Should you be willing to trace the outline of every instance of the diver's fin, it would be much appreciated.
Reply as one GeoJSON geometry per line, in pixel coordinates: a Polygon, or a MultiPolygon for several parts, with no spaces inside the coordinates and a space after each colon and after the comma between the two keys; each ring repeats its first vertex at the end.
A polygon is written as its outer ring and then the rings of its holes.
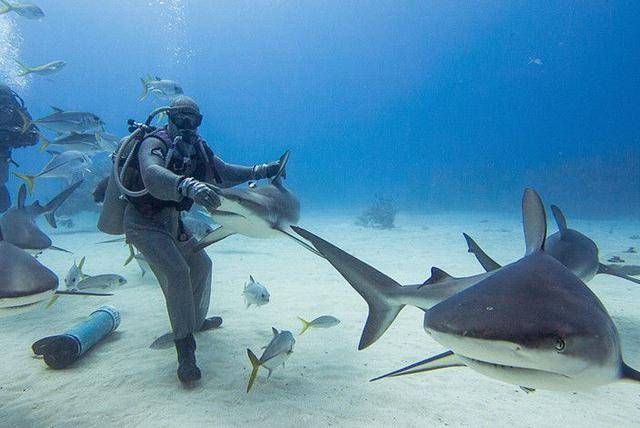
{"type": "Polygon", "coordinates": [[[640,279],[635,278],[628,275],[622,272],[615,266],[610,265],[606,265],[599,263],[598,269],[597,273],[602,274],[606,274],[618,277],[635,283],[640,285],[640,279]]]}
{"type": "Polygon", "coordinates": [[[293,230],[311,243],[338,271],[365,300],[369,307],[369,313],[359,344],[358,349],[362,350],[372,344],[382,336],[405,305],[395,302],[391,297],[391,293],[402,287],[397,282],[358,259],[348,254],[339,248],[300,227],[292,226],[293,230]]]}
{"type": "Polygon", "coordinates": [[[300,335],[301,335],[310,327],[310,323],[302,318],[300,317],[297,318],[302,322],[303,325],[301,330],[299,334],[300,335]]]}
{"type": "Polygon", "coordinates": [[[371,382],[388,377],[394,377],[430,371],[446,368],[465,366],[455,355],[451,350],[415,363],[405,367],[372,379],[369,381],[371,382]]]}
{"type": "Polygon", "coordinates": [[[293,240],[297,243],[318,256],[324,258],[324,256],[318,251],[310,245],[297,237],[282,229],[276,229],[278,230],[293,240]]]}
{"type": "Polygon", "coordinates": [[[260,366],[260,363],[258,359],[254,353],[249,349],[247,349],[247,353],[252,366],[252,370],[248,383],[246,391],[248,393],[250,390],[254,382],[257,375],[258,370],[260,366]]]}
{"type": "Polygon", "coordinates": [[[73,254],[74,253],[70,251],[63,248],[51,245],[51,246],[46,249],[53,250],[63,252],[71,254],[73,254]]]}
{"type": "Polygon", "coordinates": [[[195,246],[193,251],[197,252],[211,245],[224,239],[229,236],[236,234],[227,228],[220,226],[214,230],[203,237],[195,246]]]}
{"type": "Polygon", "coordinates": [[[34,181],[36,177],[31,175],[23,174],[17,172],[13,172],[13,174],[17,177],[21,179],[26,182],[25,183],[29,194],[31,196],[33,192],[34,182],[34,181]]]}
{"type": "Polygon", "coordinates": [[[286,165],[288,161],[290,154],[290,150],[286,150],[280,158],[279,161],[279,169],[275,176],[274,175],[271,179],[271,183],[276,184],[280,183],[283,178],[286,178],[286,165]]]}
{"type": "Polygon", "coordinates": [[[67,199],[83,182],[83,180],[80,180],[61,192],[53,198],[41,209],[45,213],[45,217],[49,224],[54,228],[58,227],[57,226],[55,218],[55,212],[67,199]]]}
{"type": "Polygon", "coordinates": [[[474,254],[476,258],[485,270],[485,271],[490,272],[499,269],[501,266],[485,253],[475,241],[467,234],[463,232],[463,235],[467,243],[468,247],[468,252],[474,254]]]}
{"type": "Polygon", "coordinates": [[[561,237],[565,236],[566,232],[568,228],[566,219],[560,208],[555,205],[551,205],[551,207],[552,213],[556,221],[561,237]]]}
{"type": "Polygon", "coordinates": [[[538,193],[531,188],[527,188],[524,192],[522,203],[523,224],[526,246],[526,251],[525,255],[529,255],[535,252],[543,249],[546,237],[546,216],[543,203],[538,193]]]}

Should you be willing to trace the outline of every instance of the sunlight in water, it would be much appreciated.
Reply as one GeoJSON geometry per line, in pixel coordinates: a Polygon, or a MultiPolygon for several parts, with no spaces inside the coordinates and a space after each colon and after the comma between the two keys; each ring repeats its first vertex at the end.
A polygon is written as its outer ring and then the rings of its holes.
{"type": "Polygon", "coordinates": [[[22,89],[26,87],[30,80],[27,76],[18,76],[19,68],[14,59],[19,59],[23,40],[18,28],[13,19],[6,16],[0,16],[0,81],[1,81],[13,87],[22,89]]]}
{"type": "Polygon", "coordinates": [[[149,2],[150,6],[155,7],[159,9],[162,23],[161,27],[166,29],[165,33],[167,38],[164,44],[167,55],[171,58],[173,63],[179,65],[183,65],[187,64],[192,56],[192,50],[190,46],[185,15],[185,2],[182,0],[157,0],[154,2],[149,2]]]}

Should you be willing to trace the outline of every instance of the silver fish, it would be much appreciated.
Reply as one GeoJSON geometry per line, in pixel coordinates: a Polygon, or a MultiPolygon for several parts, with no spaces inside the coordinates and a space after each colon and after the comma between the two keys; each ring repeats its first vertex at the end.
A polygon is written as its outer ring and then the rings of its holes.
{"type": "Polygon", "coordinates": [[[145,78],[140,78],[143,86],[143,92],[139,99],[142,100],[150,93],[160,99],[172,99],[179,95],[183,94],[183,90],[180,84],[175,81],[161,78],[156,76],[154,80],[150,75],[145,78]]]}
{"type": "Polygon", "coordinates": [[[72,133],[59,137],[52,141],[45,140],[41,146],[39,151],[45,151],[43,150],[50,146],[59,146],[55,149],[61,148],[63,150],[74,150],[86,153],[90,153],[94,154],[99,152],[108,151],[110,149],[105,149],[100,139],[99,134],[93,133],[80,133],[72,132],[72,133]]]}
{"type": "Polygon", "coordinates": [[[78,283],[83,280],[89,277],[83,273],[82,270],[85,260],[83,256],[78,264],[75,260],[73,264],[65,276],[64,280],[65,286],[69,289],[76,289],[78,283]]]}
{"type": "Polygon", "coordinates": [[[112,288],[116,286],[120,286],[126,284],[127,280],[123,276],[116,274],[98,274],[100,275],[88,276],[82,280],[77,283],[75,288],[79,290],[87,289],[102,288],[112,288]]]}
{"type": "Polygon", "coordinates": [[[23,174],[14,172],[14,175],[25,181],[30,195],[33,193],[34,181],[38,178],[65,178],[69,183],[82,178],[85,172],[90,172],[90,168],[92,164],[91,158],[87,154],[74,150],[70,150],[64,152],[48,151],[53,157],[43,168],[41,171],[34,175],[23,174]]]}
{"type": "Polygon", "coordinates": [[[29,74],[44,75],[49,75],[57,73],[66,66],[66,62],[61,60],[54,61],[44,64],[36,66],[27,66],[23,64],[16,60],[16,62],[20,68],[19,76],[24,76],[29,74]]]}
{"type": "Polygon", "coordinates": [[[253,304],[257,306],[261,306],[269,303],[270,295],[267,289],[260,283],[256,282],[252,276],[250,276],[249,281],[245,285],[242,294],[245,300],[246,307],[249,308],[253,304]]]}
{"type": "Polygon", "coordinates": [[[312,328],[328,328],[333,327],[339,324],[340,320],[330,315],[325,315],[318,317],[311,321],[307,321],[301,317],[297,318],[302,322],[303,326],[299,334],[302,335],[307,329],[312,328]]]}
{"type": "Polygon", "coordinates": [[[98,132],[103,130],[104,126],[104,122],[96,115],[90,112],[74,111],[66,111],[57,107],[52,107],[53,111],[50,115],[31,121],[24,115],[22,115],[23,123],[23,131],[27,130],[34,124],[51,130],[59,134],[71,133],[98,132]]]}
{"type": "Polygon", "coordinates": [[[4,0],[0,0],[0,15],[10,12],[14,12],[19,15],[26,18],[31,19],[39,19],[44,17],[45,15],[41,8],[34,4],[29,3],[11,2],[4,0]]]}
{"type": "Polygon", "coordinates": [[[247,387],[247,392],[249,392],[255,380],[259,368],[264,366],[268,371],[268,379],[271,375],[273,370],[284,364],[293,352],[293,348],[295,344],[295,339],[290,331],[283,331],[279,332],[276,328],[272,328],[273,335],[272,339],[265,349],[259,360],[254,353],[248,348],[247,351],[252,367],[252,372],[247,387]]]}

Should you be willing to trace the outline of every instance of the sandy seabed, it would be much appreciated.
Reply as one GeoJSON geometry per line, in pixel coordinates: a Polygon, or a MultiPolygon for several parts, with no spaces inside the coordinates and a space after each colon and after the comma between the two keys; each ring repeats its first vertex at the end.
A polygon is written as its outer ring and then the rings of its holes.
{"type": "MultiPolygon", "coordinates": [[[[204,378],[195,389],[182,389],[175,375],[176,358],[174,349],[152,350],[147,346],[169,328],[163,297],[151,273],[142,278],[136,263],[122,267],[128,252],[122,244],[95,245],[105,234],[80,232],[52,234],[55,245],[72,250],[75,256],[56,252],[45,253],[40,260],[63,278],[74,257],[86,256],[85,273],[122,273],[129,281],[109,298],[61,297],[52,308],[0,319],[0,427],[134,426],[360,426],[637,426],[640,422],[640,387],[622,382],[586,392],[566,393],[543,391],[527,394],[516,386],[500,383],[462,367],[370,383],[368,379],[445,350],[422,331],[422,311],[406,307],[385,335],[369,349],[356,351],[368,307],[363,300],[328,263],[286,239],[262,240],[234,236],[207,249],[215,264],[211,313],[224,317],[223,328],[197,335],[197,357],[204,378]],[[122,322],[118,330],[67,370],[55,371],[31,355],[30,346],[37,339],[64,331],[107,302],[120,310],[122,322]],[[249,395],[245,390],[250,371],[246,347],[257,353],[271,339],[271,327],[293,331],[297,342],[290,360],[267,381],[263,369],[249,395]],[[271,302],[264,307],[245,309],[241,292],[250,273],[270,290],[271,302]],[[343,321],[336,327],[326,330],[312,329],[300,337],[298,316],[309,319],[328,313],[343,321]]],[[[461,232],[469,232],[498,262],[506,263],[522,256],[524,245],[519,217],[494,214],[399,216],[397,229],[384,231],[356,227],[352,218],[316,215],[306,216],[302,225],[405,284],[425,281],[433,264],[456,276],[478,273],[482,269],[467,251],[461,232]]],[[[640,366],[640,286],[601,274],[588,284],[601,299],[619,328],[626,362],[636,368],[640,366]]],[[[639,221],[581,221],[569,217],[570,225],[589,235],[600,245],[601,261],[616,253],[631,264],[640,264],[640,255],[621,252],[639,242],[629,238],[640,233],[639,221]]]]}

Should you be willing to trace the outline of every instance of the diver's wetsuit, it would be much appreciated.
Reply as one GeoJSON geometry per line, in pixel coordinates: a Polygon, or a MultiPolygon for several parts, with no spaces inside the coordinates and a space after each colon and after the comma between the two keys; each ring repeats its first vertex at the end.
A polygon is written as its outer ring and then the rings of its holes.
{"type": "Polygon", "coordinates": [[[143,254],[158,280],[165,296],[167,308],[175,339],[181,339],[201,328],[208,312],[211,290],[212,262],[204,250],[193,253],[195,239],[180,221],[180,210],[188,210],[193,203],[178,192],[178,184],[186,177],[191,177],[223,187],[230,187],[250,180],[266,178],[274,173],[264,164],[250,167],[228,164],[212,154],[205,144],[205,157],[195,144],[183,143],[175,147],[171,158],[178,160],[165,167],[166,158],[169,151],[170,140],[165,131],[164,138],[149,136],[140,144],[137,156],[142,184],[149,190],[149,195],[141,198],[131,198],[124,215],[124,227],[127,240],[143,254]]]}

